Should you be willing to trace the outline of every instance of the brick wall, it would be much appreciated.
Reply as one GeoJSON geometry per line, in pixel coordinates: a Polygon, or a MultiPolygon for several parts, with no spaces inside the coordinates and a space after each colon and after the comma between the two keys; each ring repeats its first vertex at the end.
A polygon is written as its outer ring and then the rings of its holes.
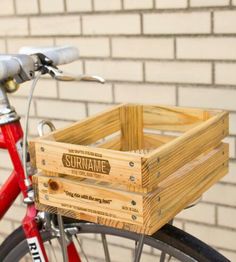
{"type": "MultiPolygon", "coordinates": [[[[88,73],[100,75],[107,79],[105,87],[94,84],[57,83],[45,78],[41,81],[35,94],[36,98],[32,107],[31,114],[30,135],[36,135],[36,122],[45,117],[54,120],[55,125],[59,127],[104,109],[116,103],[125,102],[157,103],[184,106],[223,108],[230,111],[230,136],[226,139],[230,144],[230,174],[205,194],[200,204],[194,208],[182,212],[176,220],[176,225],[199,237],[221,251],[233,261],[236,261],[236,152],[235,138],[236,130],[236,0],[96,0],[0,0],[0,52],[16,52],[21,45],[57,45],[70,44],[80,47],[81,59],[72,65],[64,66],[68,71],[76,73],[88,73]]],[[[20,218],[25,214],[18,198],[14,207],[0,224],[1,239],[19,224],[20,218]]],[[[20,114],[24,113],[29,84],[27,82],[11,99],[20,114]]],[[[4,168],[4,176],[11,164],[4,153],[0,152],[1,156],[0,166],[4,168]]]]}

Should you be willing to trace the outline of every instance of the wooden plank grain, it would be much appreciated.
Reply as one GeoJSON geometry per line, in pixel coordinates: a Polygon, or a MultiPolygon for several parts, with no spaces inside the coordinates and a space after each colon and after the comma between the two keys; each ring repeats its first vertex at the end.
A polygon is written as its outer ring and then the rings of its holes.
{"type": "MultiPolygon", "coordinates": [[[[109,109],[108,109],[100,113],[94,115],[83,120],[77,122],[71,125],[66,128],[59,129],[55,131],[50,134],[56,141],[74,144],[88,145],[96,142],[100,139],[112,134],[120,129],[119,108],[124,105],[120,105],[109,109]]],[[[44,139],[48,140],[48,135],[41,138],[44,139]]]]}
{"type": "Polygon", "coordinates": [[[121,133],[121,149],[124,151],[130,151],[143,148],[143,109],[142,105],[124,105],[124,106],[120,108],[121,133]]]}
{"type": "Polygon", "coordinates": [[[37,168],[41,170],[44,170],[60,174],[65,174],[77,177],[91,178],[104,181],[123,183],[128,186],[133,187],[141,187],[141,156],[138,154],[127,152],[123,152],[100,148],[89,147],[57,142],[56,144],[51,141],[38,141],[35,145],[37,168]]]}
{"type": "Polygon", "coordinates": [[[219,145],[222,139],[228,135],[228,121],[229,121],[227,112],[223,112],[216,115],[183,134],[183,135],[175,139],[146,155],[142,157],[143,186],[151,184],[153,185],[153,188],[157,187],[159,182],[163,180],[182,166],[189,162],[204,152],[219,145]]]}
{"type": "Polygon", "coordinates": [[[145,105],[144,104],[143,109],[144,128],[155,129],[160,130],[164,130],[185,132],[210,118],[221,111],[218,110],[206,110],[195,108],[188,108],[169,106],[145,105]]]}

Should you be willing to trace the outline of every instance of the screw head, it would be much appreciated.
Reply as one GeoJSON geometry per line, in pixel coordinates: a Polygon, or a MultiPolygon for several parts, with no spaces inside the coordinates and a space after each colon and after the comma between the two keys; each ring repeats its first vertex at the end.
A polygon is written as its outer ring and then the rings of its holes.
{"type": "Polygon", "coordinates": [[[130,161],[132,162],[129,162],[129,166],[132,167],[134,167],[134,162],[130,161]]]}
{"type": "Polygon", "coordinates": [[[132,220],[136,220],[137,218],[137,216],[133,215],[132,216],[132,220]]]}
{"type": "Polygon", "coordinates": [[[130,176],[129,180],[130,178],[130,181],[134,182],[135,181],[135,177],[134,176],[130,176]]]}
{"type": "Polygon", "coordinates": [[[46,195],[43,197],[47,200],[49,200],[49,196],[47,195],[46,195]]]}
{"type": "Polygon", "coordinates": [[[40,147],[41,152],[44,152],[45,150],[45,148],[44,147],[40,147]]]}
{"type": "Polygon", "coordinates": [[[136,205],[136,201],[132,200],[131,203],[132,205],[136,205]]]}
{"type": "Polygon", "coordinates": [[[42,165],[45,165],[46,163],[46,161],[44,159],[41,161],[42,165]]]}

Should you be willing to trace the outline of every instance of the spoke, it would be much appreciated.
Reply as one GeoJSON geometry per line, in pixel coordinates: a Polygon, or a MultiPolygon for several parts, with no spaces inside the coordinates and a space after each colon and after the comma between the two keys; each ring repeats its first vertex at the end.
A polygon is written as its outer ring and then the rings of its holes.
{"type": "Polygon", "coordinates": [[[162,251],[161,253],[160,262],[164,262],[166,257],[166,253],[162,251]]]}
{"type": "Polygon", "coordinates": [[[135,254],[135,258],[134,262],[139,262],[141,257],[142,252],[144,243],[144,239],[145,235],[143,234],[142,234],[139,239],[138,245],[135,251],[136,251],[135,254]]]}
{"type": "Polygon", "coordinates": [[[63,262],[68,262],[67,249],[67,245],[66,241],[64,228],[62,216],[58,214],[57,216],[58,220],[60,235],[62,249],[63,257],[63,262]]]}
{"type": "Polygon", "coordinates": [[[110,256],[108,247],[107,240],[105,234],[101,234],[102,241],[105,255],[105,260],[106,262],[110,262],[111,260],[110,261],[110,256]]]}
{"type": "Polygon", "coordinates": [[[55,261],[58,261],[56,255],[54,247],[52,244],[51,240],[48,241],[51,247],[51,248],[55,261]]]}
{"type": "Polygon", "coordinates": [[[84,250],[81,242],[78,238],[77,235],[74,235],[75,238],[79,246],[84,257],[86,261],[87,262],[89,262],[88,258],[84,250]]]}

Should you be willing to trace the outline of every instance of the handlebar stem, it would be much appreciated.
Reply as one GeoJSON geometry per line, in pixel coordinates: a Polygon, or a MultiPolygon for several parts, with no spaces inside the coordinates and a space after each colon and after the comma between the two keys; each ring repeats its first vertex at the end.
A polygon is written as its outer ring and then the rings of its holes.
{"type": "Polygon", "coordinates": [[[20,119],[20,118],[15,111],[16,110],[12,107],[11,106],[9,100],[7,96],[6,90],[3,83],[0,83],[0,126],[5,124],[13,122],[20,119]]]}

